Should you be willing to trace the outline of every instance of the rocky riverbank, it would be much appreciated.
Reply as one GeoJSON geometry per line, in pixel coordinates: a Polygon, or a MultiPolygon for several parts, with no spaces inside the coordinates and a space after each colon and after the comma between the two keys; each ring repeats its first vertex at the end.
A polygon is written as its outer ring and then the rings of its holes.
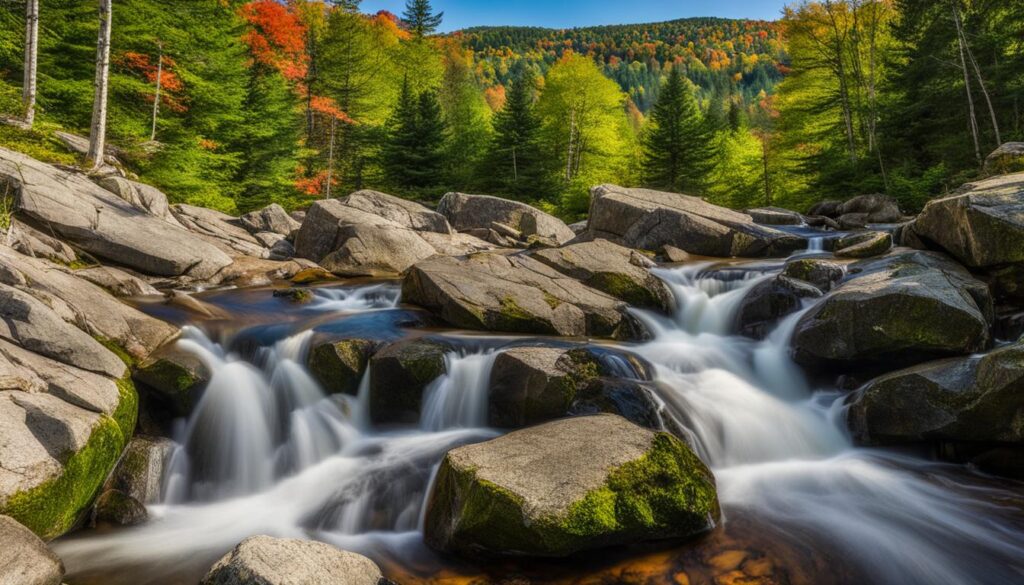
{"type": "MultiPolygon", "coordinates": [[[[782,258],[810,247],[808,237],[823,238],[834,254],[795,256],[743,295],[727,332],[763,339],[792,317],[792,359],[812,375],[847,390],[845,417],[860,444],[926,446],[942,457],[1010,477],[1024,477],[1024,360],[1024,210],[1024,174],[994,176],[931,202],[917,218],[904,217],[891,199],[866,195],[801,213],[772,208],[736,212],[684,195],[606,185],[593,188],[589,223],[574,228],[526,204],[479,195],[448,193],[435,210],[373,190],[318,202],[294,217],[275,205],[239,218],[170,202],[157,190],[114,173],[94,178],[0,148],[0,191],[12,210],[0,249],[0,527],[11,546],[0,557],[17,583],[60,584],[64,567],[43,543],[85,526],[141,524],[158,497],[173,445],[167,436],[168,421],[192,413],[214,375],[209,364],[180,349],[180,328],[144,313],[122,299],[148,296],[198,321],[224,321],[225,314],[190,293],[220,287],[278,287],[280,302],[300,307],[314,298],[309,285],[354,277],[399,278],[405,311],[390,316],[395,327],[424,331],[414,336],[395,335],[382,322],[340,335],[321,329],[309,341],[307,369],[327,393],[355,397],[365,392],[368,420],[377,425],[415,424],[429,418],[438,380],[453,374],[452,340],[425,330],[437,326],[531,337],[503,348],[485,373],[486,400],[479,425],[515,432],[448,450],[426,502],[423,539],[434,550],[467,558],[560,557],[594,549],[664,539],[693,539],[717,527],[722,519],[715,480],[689,430],[668,416],[654,389],[653,365],[623,344],[609,346],[587,340],[646,341],[654,335],[648,314],[671,316],[680,301],[653,267],[699,257],[782,258]],[[794,225],[820,227],[820,232],[786,229],[794,225]]],[[[371,560],[322,544],[258,537],[243,541],[215,565],[202,583],[288,583],[288,575],[311,573],[338,583],[376,583],[384,578],[371,560]]]]}

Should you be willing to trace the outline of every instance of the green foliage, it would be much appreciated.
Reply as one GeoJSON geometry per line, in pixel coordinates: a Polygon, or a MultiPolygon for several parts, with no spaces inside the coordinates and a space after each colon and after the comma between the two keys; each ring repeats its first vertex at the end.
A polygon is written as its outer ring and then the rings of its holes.
{"type": "Polygon", "coordinates": [[[657,102],[651,113],[651,125],[644,138],[644,159],[643,163],[644,181],[649,186],[664,190],[695,194],[701,193],[705,190],[717,153],[713,142],[714,129],[709,121],[703,118],[689,83],[685,81],[677,69],[673,68],[657,102]]]}
{"type": "Polygon", "coordinates": [[[443,18],[443,12],[434,14],[429,0],[407,0],[403,15],[403,19],[408,27],[413,33],[417,37],[421,38],[434,33],[441,23],[443,18]]]}
{"type": "Polygon", "coordinates": [[[439,103],[435,92],[425,91],[415,95],[406,81],[403,85],[395,112],[389,124],[389,135],[382,152],[383,165],[387,180],[391,185],[410,192],[425,194],[432,188],[437,188],[443,184],[443,149],[445,141],[444,126],[439,103]]]}
{"type": "Polygon", "coordinates": [[[476,176],[476,168],[491,139],[491,121],[492,113],[484,99],[483,94],[472,71],[472,55],[456,45],[448,47],[444,60],[444,73],[438,95],[448,136],[444,148],[444,170],[447,184],[455,188],[466,190],[473,186],[476,176]]]}
{"type": "Polygon", "coordinates": [[[480,172],[481,180],[487,188],[497,194],[523,200],[539,199],[550,190],[550,182],[546,175],[540,140],[541,124],[534,111],[535,82],[531,77],[525,76],[514,82],[508,92],[504,107],[494,116],[494,138],[480,172]]]}

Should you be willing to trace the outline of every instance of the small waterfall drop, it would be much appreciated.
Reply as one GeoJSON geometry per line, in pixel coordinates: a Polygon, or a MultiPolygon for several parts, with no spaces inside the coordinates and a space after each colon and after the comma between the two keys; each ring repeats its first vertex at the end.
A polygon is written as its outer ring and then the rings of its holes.
{"type": "Polygon", "coordinates": [[[446,373],[438,378],[427,387],[424,394],[420,426],[423,431],[439,431],[452,428],[483,428],[487,426],[487,397],[491,369],[497,354],[493,351],[465,354],[450,351],[445,357],[446,373]]]}

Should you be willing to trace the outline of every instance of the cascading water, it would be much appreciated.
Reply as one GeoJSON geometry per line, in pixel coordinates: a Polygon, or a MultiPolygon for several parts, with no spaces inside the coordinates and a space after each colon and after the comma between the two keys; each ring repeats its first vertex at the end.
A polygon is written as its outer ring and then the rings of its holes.
{"type": "MultiPolygon", "coordinates": [[[[1024,573],[1024,530],[1019,509],[1009,507],[1013,495],[958,468],[898,454],[854,448],[844,432],[838,391],[813,389],[788,356],[788,341],[801,313],[787,317],[762,342],[732,335],[734,313],[747,290],[777,273],[780,265],[716,267],[700,264],[656,272],[672,289],[678,305],[672,318],[638,311],[654,338],[629,349],[652,363],[658,398],[667,414],[689,430],[691,441],[716,474],[726,524],[740,515],[753,515],[795,539],[808,539],[839,552],[872,582],[890,584],[996,584],[1020,582],[1024,573]]],[[[419,426],[383,430],[372,427],[368,415],[370,379],[364,377],[357,396],[326,396],[302,365],[311,333],[305,330],[267,346],[246,360],[207,339],[198,329],[188,329],[181,345],[207,363],[214,375],[202,401],[182,428],[163,503],[150,509],[154,519],[140,528],[57,543],[56,547],[73,574],[87,575],[110,566],[140,567],[125,584],[176,582],[186,563],[200,573],[215,558],[249,534],[321,539],[366,554],[411,560],[427,554],[417,529],[431,475],[447,449],[498,435],[487,427],[487,380],[498,350],[453,351],[446,356],[446,373],[427,388],[419,426]]],[[[379,310],[396,304],[395,287],[366,287],[337,293],[318,292],[317,308],[326,312],[379,310]]]]}

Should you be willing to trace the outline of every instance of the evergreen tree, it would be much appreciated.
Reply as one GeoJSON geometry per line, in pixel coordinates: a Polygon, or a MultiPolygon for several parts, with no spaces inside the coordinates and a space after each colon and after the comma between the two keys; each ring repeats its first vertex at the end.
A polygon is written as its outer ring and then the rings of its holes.
{"type": "Polygon", "coordinates": [[[524,199],[533,199],[543,194],[546,180],[540,141],[540,121],[534,112],[533,105],[534,81],[525,76],[511,84],[504,106],[495,116],[493,141],[488,155],[481,168],[481,176],[486,185],[498,194],[524,199]]]}
{"type": "Polygon", "coordinates": [[[434,14],[429,0],[407,0],[403,15],[403,19],[408,27],[417,38],[421,38],[434,33],[441,23],[443,18],[443,12],[434,14]]]}
{"type": "Polygon", "coordinates": [[[272,202],[286,204],[288,197],[294,195],[293,178],[298,162],[298,139],[301,133],[301,116],[298,112],[297,99],[279,73],[258,68],[252,73],[242,109],[243,117],[242,132],[239,141],[242,163],[236,178],[241,188],[236,204],[239,212],[244,213],[264,206],[272,202]]]}
{"type": "Polygon", "coordinates": [[[415,194],[429,188],[442,186],[443,150],[445,135],[440,106],[435,93],[426,91],[414,96],[409,83],[404,81],[397,105],[389,124],[389,136],[382,152],[382,165],[388,183],[397,189],[415,194]]]}
{"type": "Polygon", "coordinates": [[[713,136],[703,119],[690,85],[674,67],[651,113],[652,127],[645,137],[643,147],[644,157],[643,164],[644,182],[651,187],[680,192],[701,193],[705,188],[714,163],[713,136]]]}
{"type": "Polygon", "coordinates": [[[476,80],[472,66],[472,55],[455,42],[446,42],[444,61],[445,67],[438,96],[448,134],[445,146],[445,174],[448,184],[459,190],[467,190],[472,187],[476,169],[491,140],[491,121],[492,113],[476,80]]]}

